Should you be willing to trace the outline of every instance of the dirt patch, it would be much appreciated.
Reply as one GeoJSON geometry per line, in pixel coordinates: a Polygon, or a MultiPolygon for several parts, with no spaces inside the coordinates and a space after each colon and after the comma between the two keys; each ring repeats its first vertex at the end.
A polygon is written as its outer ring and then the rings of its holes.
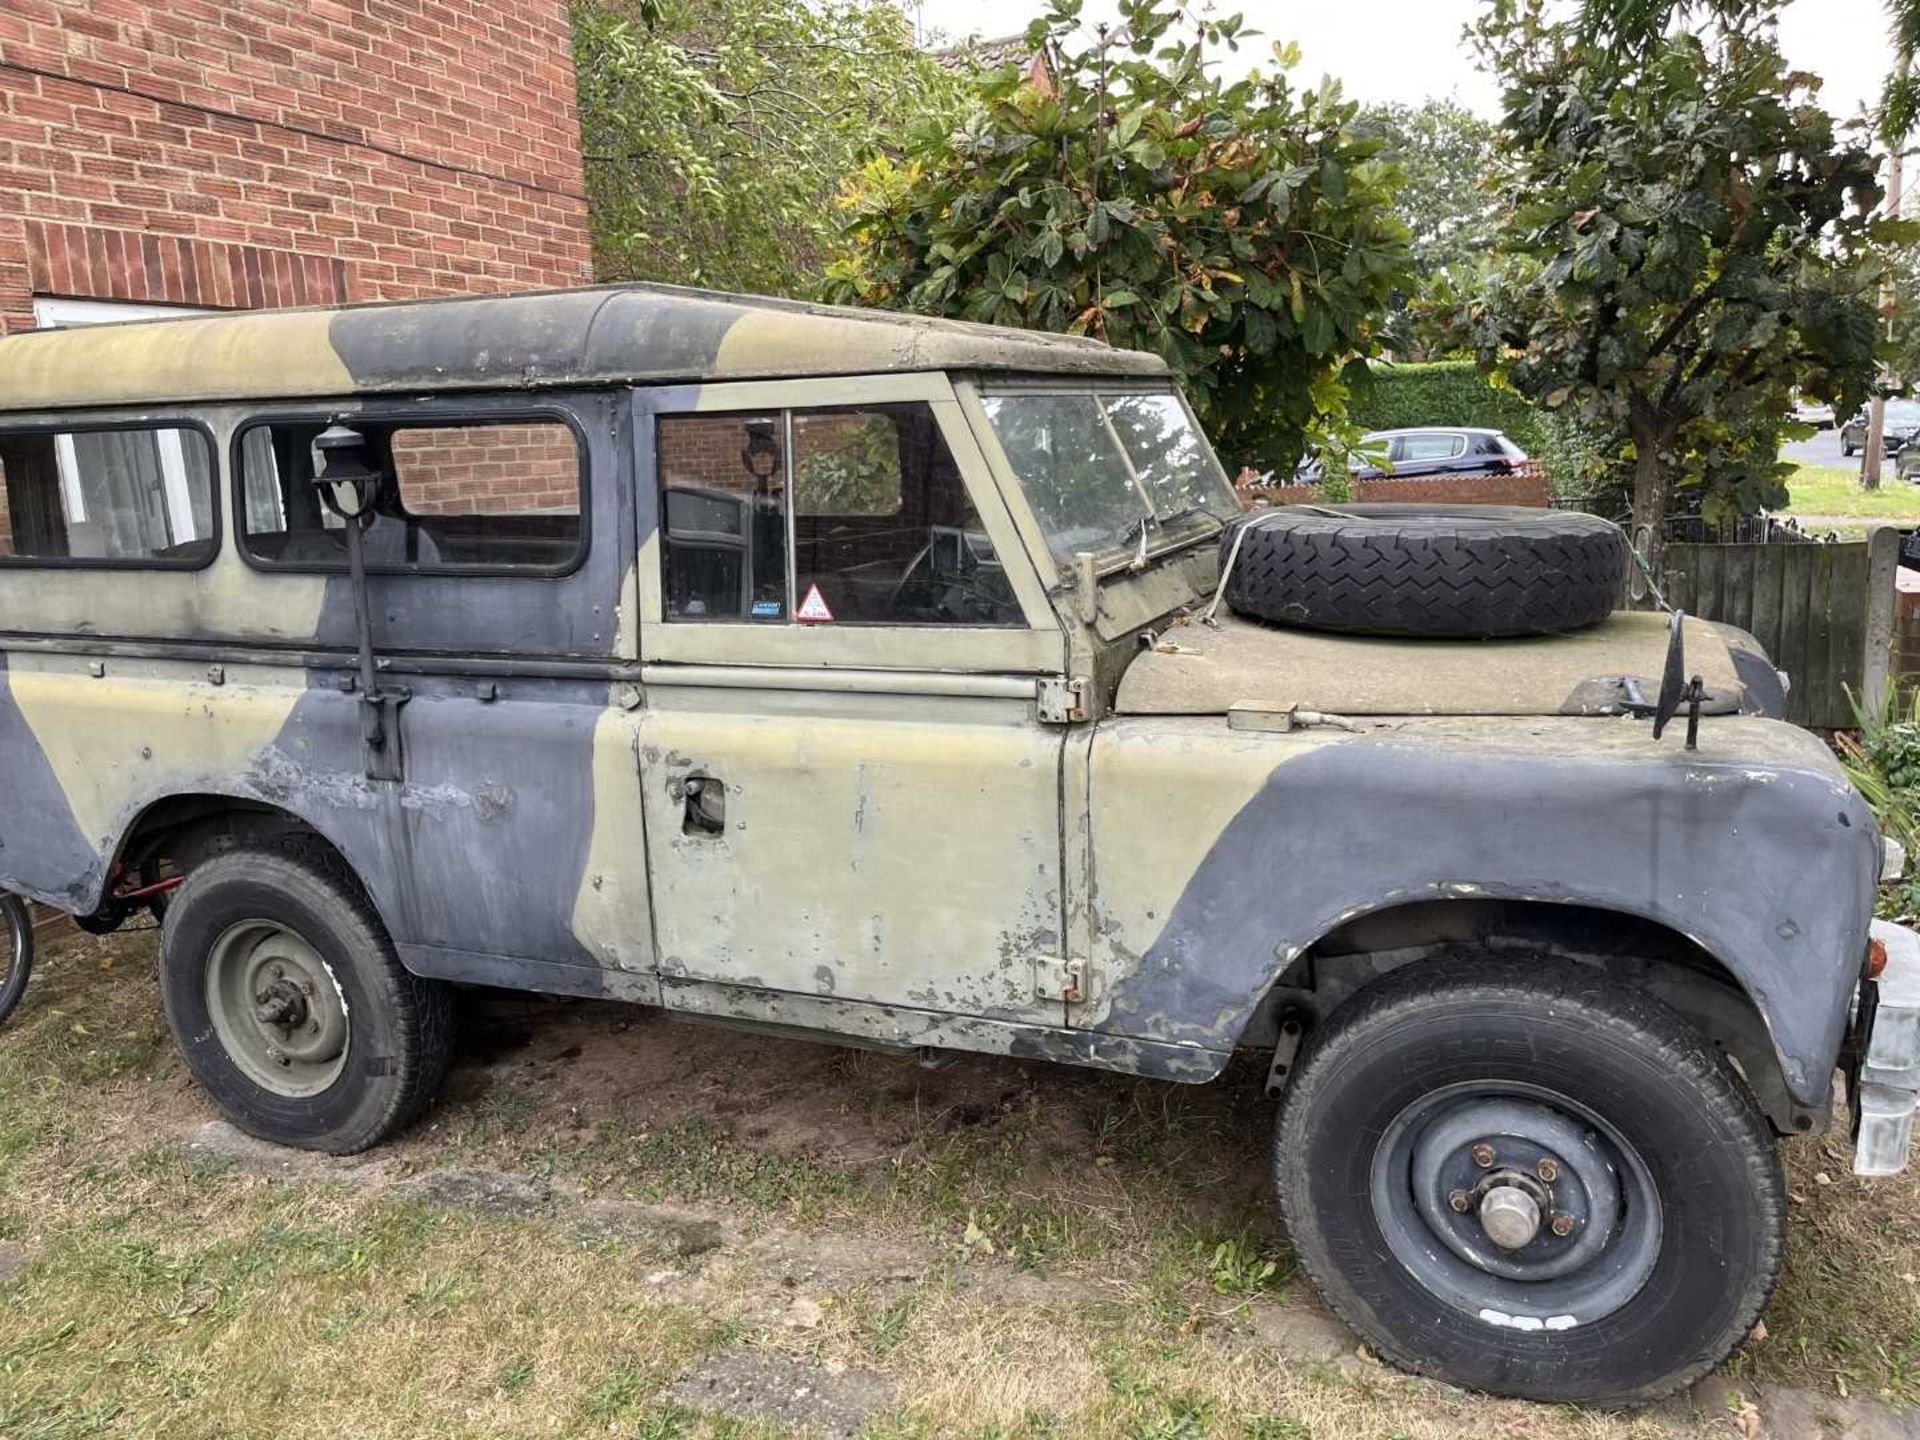
{"type": "Polygon", "coordinates": [[[580,1207],[574,1217],[574,1234],[584,1244],[612,1241],[641,1241],[669,1255],[682,1258],[697,1257],[719,1248],[725,1242],[726,1232],[719,1220],[686,1210],[618,1201],[589,1203],[580,1207]]]}
{"type": "Polygon", "coordinates": [[[246,1134],[224,1120],[209,1120],[190,1127],[181,1142],[184,1149],[192,1158],[224,1166],[242,1174],[277,1180],[317,1180],[359,1187],[382,1183],[388,1178],[391,1162],[378,1158],[333,1156],[281,1146],[246,1134]]]}
{"type": "Polygon", "coordinates": [[[403,1181],[394,1187],[397,1194],[421,1202],[496,1218],[523,1218],[547,1214],[554,1206],[553,1187],[545,1180],[497,1171],[471,1168],[453,1168],[432,1171],[403,1181]]]}
{"type": "Polygon", "coordinates": [[[22,1242],[0,1241],[0,1287],[4,1287],[25,1270],[35,1260],[34,1252],[22,1242]]]}
{"type": "Polygon", "coordinates": [[[866,1370],[806,1364],[763,1352],[735,1348],[712,1357],[673,1385],[668,1398],[691,1409],[716,1412],[739,1420],[768,1421],[841,1440],[852,1440],[873,1413],[892,1402],[895,1385],[885,1377],[866,1370]]]}

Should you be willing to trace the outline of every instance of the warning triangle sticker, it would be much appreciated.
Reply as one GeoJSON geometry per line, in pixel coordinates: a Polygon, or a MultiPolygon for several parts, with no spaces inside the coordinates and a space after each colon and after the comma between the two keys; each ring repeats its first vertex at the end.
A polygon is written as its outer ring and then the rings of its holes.
{"type": "Polygon", "coordinates": [[[833,621],[834,617],[817,584],[812,582],[795,613],[796,619],[802,622],[820,623],[833,621]]]}

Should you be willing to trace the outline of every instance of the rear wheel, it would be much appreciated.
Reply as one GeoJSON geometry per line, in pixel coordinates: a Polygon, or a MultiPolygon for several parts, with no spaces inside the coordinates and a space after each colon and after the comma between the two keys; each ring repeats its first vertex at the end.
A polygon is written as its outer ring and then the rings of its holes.
{"type": "Polygon", "coordinates": [[[23,898],[10,893],[0,893],[0,1022],[4,1022],[16,1007],[23,995],[30,975],[34,952],[34,939],[30,912],[23,898]]]}
{"type": "Polygon", "coordinates": [[[1784,1188],[1769,1129],[1721,1054],[1668,1008],[1573,965],[1460,960],[1401,970],[1363,993],[1316,1036],[1285,1097],[1276,1132],[1275,1183],[1299,1259],[1333,1308],[1385,1356],[1406,1368],[1476,1389],[1543,1400],[1609,1404],[1648,1402],[1687,1384],[1724,1359],[1752,1329],[1776,1282],[1784,1245],[1784,1188]]]}
{"type": "Polygon", "coordinates": [[[161,953],[162,990],[169,1024],[196,1078],[237,1127],[277,1143],[341,1154],[363,1150],[402,1128],[428,1103],[444,1077],[450,1053],[451,1013],[447,987],[406,972],[360,886],[330,851],[297,841],[284,847],[238,850],[195,867],[166,908],[161,953]]]}

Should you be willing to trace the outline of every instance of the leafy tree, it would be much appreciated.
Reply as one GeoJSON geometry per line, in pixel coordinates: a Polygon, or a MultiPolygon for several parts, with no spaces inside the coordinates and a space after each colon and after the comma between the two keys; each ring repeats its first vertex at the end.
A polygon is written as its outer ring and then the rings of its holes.
{"type": "Polygon", "coordinates": [[[1881,137],[1889,146],[1899,147],[1920,122],[1920,0],[1888,0],[1894,63],[1885,83],[1880,118],[1881,137]]]}
{"type": "Polygon", "coordinates": [[[1881,198],[1874,157],[1862,141],[1837,137],[1832,119],[1815,103],[1817,78],[1787,70],[1773,26],[1781,0],[1720,0],[1700,30],[1597,39],[1575,22],[1550,19],[1545,0],[1494,0],[1475,32],[1482,57],[1505,84],[1502,122],[1503,260],[1488,293],[1465,308],[1466,327],[1482,359],[1518,391],[1586,427],[1621,434],[1633,463],[1632,514],[1654,559],[1673,486],[1701,486],[1700,509],[1711,520],[1784,500],[1776,455],[1790,392],[1856,405],[1873,376],[1880,247],[1900,230],[1872,213],[1881,198]]]}
{"type": "Polygon", "coordinates": [[[1334,83],[1299,92],[1286,77],[1291,51],[1275,47],[1281,70],[1226,82],[1210,57],[1245,38],[1240,17],[1203,18],[1184,0],[1122,0],[1118,27],[1099,26],[1090,44],[1078,38],[1080,0],[1056,0],[1027,36],[1051,61],[1038,80],[1011,66],[986,75],[958,126],[923,127],[908,137],[903,154],[872,159],[843,194],[846,253],[831,269],[835,298],[1105,338],[1163,355],[1184,380],[1215,439],[1234,460],[1292,467],[1307,435],[1343,443],[1344,369],[1377,347],[1379,323],[1392,295],[1408,283],[1408,233],[1393,211],[1397,176],[1334,83]]]}
{"type": "Polygon", "coordinates": [[[1370,106],[1359,113],[1357,127],[1385,141],[1384,157],[1396,163],[1402,178],[1394,203],[1411,230],[1416,290],[1395,300],[1387,331],[1392,349],[1404,359],[1426,360],[1451,348],[1451,340],[1431,317],[1431,307],[1419,303],[1439,287],[1471,287],[1484,264],[1497,230],[1498,212],[1484,183],[1494,146],[1494,125],[1451,99],[1432,99],[1417,105],[1394,103],[1370,106]]]}
{"type": "Polygon", "coordinates": [[[955,114],[959,83],[932,58],[916,49],[908,21],[886,0],[573,0],[574,40],[596,270],[604,279],[648,279],[772,293],[805,293],[817,288],[831,221],[830,197],[861,155],[914,118],[955,114]]]}

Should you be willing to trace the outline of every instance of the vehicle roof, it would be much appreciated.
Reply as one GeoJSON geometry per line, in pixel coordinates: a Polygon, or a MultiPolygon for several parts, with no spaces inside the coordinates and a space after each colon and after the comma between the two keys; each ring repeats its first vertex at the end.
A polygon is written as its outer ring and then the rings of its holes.
{"type": "Polygon", "coordinates": [[[1453,434],[1499,436],[1505,434],[1501,430],[1485,427],[1442,425],[1405,427],[1368,432],[1363,438],[1370,438],[1425,434],[1453,434]]]}
{"type": "Polygon", "coordinates": [[[354,394],[640,382],[689,382],[941,370],[1162,378],[1170,372],[1156,355],[1113,348],[1097,340],[878,311],[654,285],[633,284],[507,295],[226,314],[17,333],[0,339],[0,411],[170,402],[300,398],[354,394]]]}

